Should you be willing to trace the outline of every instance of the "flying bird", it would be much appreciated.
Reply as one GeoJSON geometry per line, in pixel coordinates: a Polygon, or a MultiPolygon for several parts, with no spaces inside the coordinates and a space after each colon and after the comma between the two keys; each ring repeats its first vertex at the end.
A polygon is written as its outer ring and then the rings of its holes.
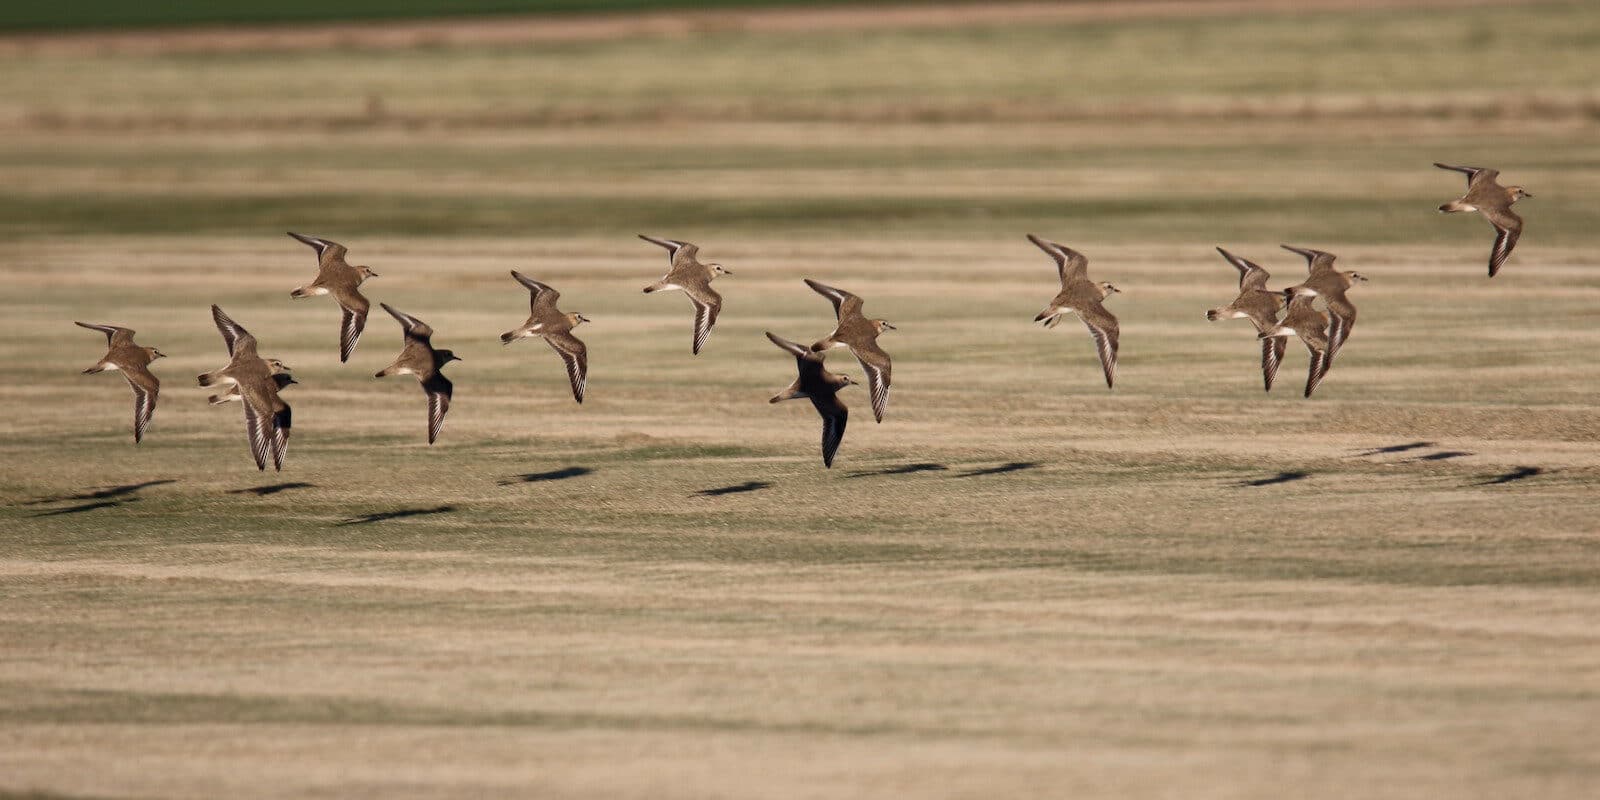
{"type": "Polygon", "coordinates": [[[837,395],[840,390],[854,383],[848,376],[831,372],[825,368],[823,354],[767,332],[767,338],[797,359],[798,375],[794,382],[770,399],[770,403],[799,398],[809,399],[822,419],[822,454],[825,466],[830,469],[845,432],[848,418],[848,408],[837,395]]]}
{"type": "Polygon", "coordinates": [[[1488,263],[1488,276],[1494,277],[1512,252],[1523,230],[1523,219],[1512,210],[1512,205],[1519,200],[1533,195],[1520,186],[1503,186],[1497,182],[1498,170],[1466,166],[1458,166],[1435,162],[1437,168],[1465,173],[1469,190],[1460,198],[1441,205],[1439,211],[1445,213],[1478,211],[1495,228],[1496,236],[1488,263]]]}
{"type": "Polygon", "coordinates": [[[721,309],[722,297],[709,285],[717,276],[733,274],[717,263],[702,263],[697,259],[698,247],[690,243],[641,235],[638,237],[668,250],[670,269],[660,280],[643,288],[646,294],[659,291],[682,290],[694,304],[695,322],[692,352],[698,355],[721,309]]]}
{"type": "Polygon", "coordinates": [[[1336,256],[1324,251],[1281,245],[1284,249],[1301,255],[1307,259],[1308,277],[1303,283],[1284,289],[1285,297],[1300,295],[1322,298],[1327,306],[1330,320],[1327,334],[1328,340],[1327,367],[1331,367],[1333,360],[1353,329],[1358,309],[1349,301],[1346,292],[1356,284],[1367,282],[1368,278],[1356,271],[1343,271],[1333,268],[1336,256]]]}
{"type": "Polygon", "coordinates": [[[1313,295],[1297,294],[1289,299],[1285,317],[1272,330],[1259,334],[1261,339],[1298,336],[1307,348],[1310,358],[1304,396],[1309,398],[1325,376],[1330,365],[1328,329],[1329,325],[1328,315],[1313,308],[1313,295]]]}
{"type": "Polygon", "coordinates": [[[1065,313],[1073,312],[1084,322],[1095,342],[1108,388],[1113,387],[1117,362],[1119,339],[1119,327],[1117,319],[1103,305],[1104,299],[1121,290],[1109,283],[1090,281],[1087,273],[1088,261],[1084,255],[1068,247],[1028,234],[1027,239],[1052,258],[1057,264],[1061,290],[1034,319],[1048,328],[1056,327],[1065,313]]]}
{"type": "Polygon", "coordinates": [[[108,350],[98,363],[84,370],[82,374],[94,374],[108,370],[119,371],[127,381],[134,394],[134,410],[133,431],[135,444],[140,443],[153,415],[159,393],[160,381],[148,368],[155,359],[165,357],[157,348],[138,346],[134,340],[135,331],[117,326],[74,322],[78,326],[104,333],[107,338],[108,350]]]}
{"type": "MultiPolygon", "coordinates": [[[[1208,310],[1206,316],[1210,321],[1244,318],[1251,320],[1259,335],[1276,328],[1279,314],[1286,304],[1284,293],[1267,290],[1266,286],[1271,274],[1257,264],[1218,247],[1217,251],[1239,272],[1239,292],[1235,299],[1225,306],[1208,310]]],[[[1280,337],[1260,338],[1264,391],[1271,391],[1282,358],[1287,339],[1280,337]]]]}
{"type": "Polygon", "coordinates": [[[891,357],[877,345],[877,339],[884,331],[897,329],[886,320],[866,318],[862,312],[863,302],[859,296],[809,279],[803,279],[809,287],[831,301],[836,311],[837,326],[832,333],[812,345],[810,350],[818,352],[838,347],[847,347],[860,363],[867,379],[875,421],[881,423],[887,403],[891,380],[891,357]]]}
{"type": "Polygon", "coordinates": [[[289,369],[276,359],[264,359],[257,354],[257,339],[215,305],[211,305],[212,317],[227,347],[230,357],[230,363],[221,369],[198,376],[198,382],[201,387],[222,386],[235,386],[241,396],[244,408],[247,434],[258,470],[264,470],[269,455],[277,471],[281,471],[291,430],[292,410],[280,397],[277,375],[289,369]]]}
{"type": "Polygon", "coordinates": [[[530,291],[530,316],[522,326],[501,335],[502,345],[509,345],[520,338],[541,337],[557,353],[565,364],[575,400],[581,404],[584,398],[588,365],[586,344],[571,333],[578,324],[591,321],[578,312],[560,312],[556,305],[561,293],[548,285],[528,277],[513,269],[510,275],[530,291]]]}
{"type": "Polygon", "coordinates": [[[452,399],[453,383],[441,373],[442,368],[451,361],[462,360],[448,349],[435,349],[430,342],[434,331],[427,323],[380,302],[381,307],[401,324],[403,335],[403,349],[391,365],[375,373],[375,379],[395,375],[415,375],[428,400],[428,442],[431,446],[436,440],[452,399]]]}
{"type": "Polygon", "coordinates": [[[365,265],[352,266],[345,259],[347,250],[343,245],[324,239],[289,232],[288,235],[316,250],[318,257],[318,274],[313,283],[294,289],[290,297],[297,298],[332,295],[342,310],[340,334],[340,363],[347,362],[364,329],[371,303],[359,292],[359,287],[367,279],[379,276],[365,265]]]}

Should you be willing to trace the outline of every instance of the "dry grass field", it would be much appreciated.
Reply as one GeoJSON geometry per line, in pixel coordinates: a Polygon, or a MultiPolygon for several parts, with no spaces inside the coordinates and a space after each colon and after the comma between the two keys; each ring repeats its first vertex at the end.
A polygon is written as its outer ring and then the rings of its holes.
{"type": "Polygon", "coordinates": [[[1600,13],[1587,4],[1287,12],[1232,4],[1217,14],[1021,21],[975,9],[960,25],[683,30],[582,40],[277,49],[96,47],[87,38],[0,43],[0,359],[0,764],[0,797],[754,797],[1581,798],[1600,792],[1600,228],[1600,97],[1594,84],[1600,13]],[[1218,243],[1263,263],[1284,286],[1303,270],[1279,241],[1326,248],[1366,275],[1356,330],[1314,399],[1301,399],[1305,350],[1292,343],[1277,390],[1263,394],[1249,324],[1203,319],[1235,291],[1218,243]],[[845,390],[855,413],[834,469],[823,470],[810,405],[766,403],[794,372],[762,330],[809,342],[830,330],[831,310],[800,278],[845,286],[891,322],[896,385],[885,422],[873,424],[864,389],[845,390]],[[287,297],[314,274],[313,256],[284,230],[333,237],[381,274],[367,294],[425,319],[457,354],[455,406],[433,448],[415,381],[370,377],[399,351],[398,325],[377,311],[349,365],[339,365],[334,303],[287,297]],[[225,361],[206,308],[218,302],[296,371],[294,439],[282,474],[254,471],[237,407],[209,408],[192,377],[225,361]],[[1028,322],[1056,289],[1053,265],[1022,238],[1033,231],[1089,253],[1093,276],[1116,283],[1124,346],[1117,390],[1107,391],[1081,325],[1042,331],[1028,322]],[[1483,274],[1492,232],[1480,219],[1435,213],[1463,184],[1432,161],[1494,165],[1529,190],[1526,237],[1498,279],[1483,274]],[[528,311],[512,267],[552,283],[591,323],[589,401],[573,404],[556,355],[539,342],[497,343],[528,311]],[[691,239],[735,274],[718,282],[727,305],[703,355],[691,357],[688,301],[638,292],[666,263],[636,232],[691,239]],[[104,345],[72,320],[123,323],[163,351],[161,403],[143,445],[131,444],[131,393],[115,375],[80,376],[104,345]]]}

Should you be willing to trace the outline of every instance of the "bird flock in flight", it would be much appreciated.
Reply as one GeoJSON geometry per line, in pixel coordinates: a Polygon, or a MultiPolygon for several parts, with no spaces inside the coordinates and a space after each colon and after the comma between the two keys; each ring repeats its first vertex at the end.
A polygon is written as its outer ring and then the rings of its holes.
{"type": "MultiPolygon", "coordinates": [[[[1239,271],[1238,294],[1228,305],[1206,311],[1208,320],[1249,319],[1258,333],[1265,390],[1271,391],[1289,337],[1299,337],[1310,357],[1304,396],[1311,397],[1353,329],[1358,312],[1346,293],[1367,278],[1357,272],[1338,270],[1331,252],[1283,245],[1306,259],[1308,272],[1304,281],[1280,290],[1268,289],[1269,273],[1259,265],[1219,247],[1218,252],[1239,271]]],[[[845,432],[849,411],[838,393],[857,381],[826,368],[825,355],[834,348],[848,348],[863,368],[875,421],[882,423],[891,387],[891,356],[876,343],[880,335],[896,328],[885,320],[865,317],[861,296],[805,278],[805,284],[832,303],[838,321],[832,333],[808,346],[766,332],[766,337],[797,360],[797,379],[769,400],[809,399],[822,419],[822,458],[830,468],[845,432]]],[[[283,361],[259,355],[257,339],[216,305],[211,306],[213,320],[227,347],[228,364],[198,377],[199,386],[226,389],[208,399],[215,406],[237,401],[243,406],[248,442],[258,470],[282,469],[292,425],[292,409],[280,395],[296,381],[283,361]]],[[[1029,234],[1027,238],[1056,262],[1061,290],[1034,319],[1052,329],[1070,312],[1083,322],[1093,338],[1108,388],[1114,387],[1119,339],[1118,320],[1103,304],[1119,288],[1089,279],[1087,257],[1072,248],[1029,234]]],[[[310,284],[292,290],[293,299],[331,295],[341,308],[340,362],[348,362],[364,330],[370,306],[359,287],[377,274],[367,266],[348,264],[346,247],[331,240],[290,232],[290,236],[316,250],[319,274],[310,284]]],[[[522,325],[501,335],[504,346],[525,338],[541,337],[564,361],[575,401],[583,403],[588,367],[587,347],[572,331],[588,318],[558,309],[559,291],[513,269],[510,275],[530,292],[530,315],[522,325]]],[[[428,443],[436,442],[451,401],[453,385],[441,370],[458,356],[432,345],[433,328],[419,319],[381,302],[380,306],[402,326],[403,346],[398,357],[374,376],[414,375],[428,400],[428,443]]],[[[1501,186],[1497,170],[1435,163],[1435,167],[1465,173],[1469,187],[1463,196],[1438,207],[1442,213],[1479,211],[1497,231],[1487,267],[1490,278],[1498,273],[1520,238],[1524,222],[1510,207],[1530,195],[1520,186],[1501,186]]],[[[643,288],[644,293],[680,290],[694,307],[692,353],[699,355],[723,305],[722,296],[710,286],[715,277],[730,274],[721,264],[700,262],[698,246],[687,242],[641,235],[641,239],[667,249],[670,267],[663,278],[643,288]]],[[[108,351],[86,374],[115,370],[125,377],[134,393],[134,442],[141,442],[154,414],[160,383],[149,367],[163,352],[136,344],[133,330],[115,325],[74,323],[106,334],[108,351]]]]}

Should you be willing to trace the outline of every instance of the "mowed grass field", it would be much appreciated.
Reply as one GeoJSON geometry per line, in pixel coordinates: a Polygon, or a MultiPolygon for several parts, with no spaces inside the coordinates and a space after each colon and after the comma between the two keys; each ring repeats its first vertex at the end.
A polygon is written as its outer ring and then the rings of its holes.
{"type": "MultiPolygon", "coordinates": [[[[86,37],[0,41],[0,313],[3,317],[0,449],[0,797],[404,796],[809,797],[1592,797],[1600,783],[1600,402],[1600,281],[1593,199],[1600,174],[1593,64],[1600,14],[1580,3],[1506,7],[1264,12],[1020,22],[977,8],[961,26],[755,31],[731,27],[580,41],[321,49],[125,48],[86,37]],[[1276,390],[1263,394],[1250,324],[1203,319],[1236,292],[1221,244],[1294,283],[1304,266],[1280,241],[1328,249],[1366,276],[1355,332],[1314,399],[1303,399],[1305,348],[1292,342],[1276,390]],[[761,332],[809,342],[832,329],[831,307],[801,277],[850,288],[893,323],[894,394],[880,426],[860,388],[836,466],[823,470],[809,403],[767,404],[795,367],[761,332]],[[372,379],[399,352],[399,327],[377,308],[350,364],[338,364],[335,304],[287,296],[314,275],[314,257],[284,230],[335,238],[379,273],[366,294],[425,319],[457,354],[455,400],[438,445],[425,445],[425,398],[411,379],[372,379]],[[226,360],[208,304],[218,303],[294,369],[294,436],[282,474],[254,470],[237,406],[210,408],[192,379],[226,360]],[[1043,331],[1029,322],[1057,288],[1053,264],[1022,238],[1033,231],[1087,252],[1092,276],[1121,286],[1122,366],[1109,392],[1081,324],[1043,331]],[[1434,212],[1464,187],[1433,160],[1496,166],[1529,189],[1526,236],[1498,279],[1484,277],[1492,231],[1480,219],[1434,212]],[[681,295],[643,296],[666,262],[637,232],[688,239],[728,267],[723,315],[701,356],[690,356],[691,307],[681,295]],[[540,342],[498,343],[528,312],[512,267],[557,286],[592,354],[588,401],[573,404],[558,358],[540,342]],[[131,444],[131,393],[115,375],[78,375],[103,353],[103,338],[71,321],[122,323],[165,352],[161,401],[144,444],[131,444]]],[[[861,378],[854,360],[835,350],[829,366],[861,378]]]]}

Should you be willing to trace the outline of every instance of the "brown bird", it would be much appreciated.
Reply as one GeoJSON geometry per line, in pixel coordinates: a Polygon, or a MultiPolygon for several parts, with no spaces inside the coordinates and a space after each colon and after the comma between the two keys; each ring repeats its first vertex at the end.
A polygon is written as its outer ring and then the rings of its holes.
{"type": "Polygon", "coordinates": [[[822,455],[826,467],[830,469],[843,437],[848,419],[848,408],[837,395],[840,390],[855,383],[848,376],[831,372],[825,368],[823,354],[767,332],[768,339],[797,359],[798,375],[794,382],[768,401],[774,404],[785,400],[801,398],[810,399],[823,421],[822,438],[822,455]]]}
{"type": "Polygon", "coordinates": [[[1296,294],[1289,300],[1285,317],[1272,330],[1259,334],[1260,338],[1278,338],[1297,335],[1307,347],[1310,359],[1304,396],[1309,398],[1325,376],[1329,366],[1328,315],[1313,308],[1313,296],[1305,294],[1296,294]]]}
{"type": "Polygon", "coordinates": [[[1334,268],[1335,255],[1322,251],[1281,245],[1284,249],[1301,255],[1307,259],[1309,276],[1303,283],[1284,289],[1285,296],[1302,295],[1322,298],[1327,305],[1330,318],[1328,333],[1329,346],[1326,367],[1331,367],[1334,358],[1353,329],[1357,314],[1355,306],[1348,300],[1346,293],[1354,284],[1368,282],[1367,278],[1356,271],[1341,271],[1334,268]]]}
{"type": "Polygon", "coordinates": [[[416,318],[381,303],[379,304],[399,322],[403,330],[403,350],[391,365],[375,373],[376,379],[393,375],[415,375],[428,399],[429,406],[428,425],[428,442],[431,446],[435,442],[452,399],[453,385],[442,373],[443,366],[451,361],[462,360],[448,349],[436,349],[431,345],[432,328],[416,318]]]}
{"type": "Polygon", "coordinates": [[[508,345],[521,338],[542,337],[564,362],[575,399],[579,404],[583,403],[587,371],[587,345],[572,334],[573,327],[590,320],[577,312],[561,312],[556,306],[561,293],[548,285],[525,276],[513,269],[510,275],[530,291],[530,316],[522,326],[501,335],[502,345],[508,345]]]}
{"type": "Polygon", "coordinates": [[[1512,210],[1511,206],[1520,199],[1533,196],[1520,186],[1502,186],[1497,182],[1498,170],[1465,166],[1456,166],[1435,162],[1434,167],[1461,172],[1467,175],[1468,191],[1464,196],[1439,206],[1439,211],[1446,213],[1479,211],[1497,232],[1488,265],[1488,274],[1491,278],[1496,275],[1514,248],[1523,230],[1523,219],[1512,210]]]}
{"type": "Polygon", "coordinates": [[[291,427],[292,409],[279,397],[279,384],[275,376],[289,369],[279,361],[258,356],[256,338],[222,311],[218,306],[212,305],[213,319],[229,350],[230,362],[224,368],[198,376],[199,386],[206,387],[223,385],[236,386],[243,400],[247,433],[258,470],[264,470],[269,454],[276,470],[281,471],[291,427]]]}
{"type": "MultiPolygon", "coordinates": [[[[1228,305],[1207,311],[1207,319],[1213,321],[1242,318],[1250,319],[1260,335],[1277,327],[1279,314],[1286,304],[1284,293],[1267,290],[1266,285],[1271,273],[1254,263],[1217,246],[1217,251],[1239,271],[1239,294],[1228,305]]],[[[1281,337],[1260,338],[1265,391],[1271,391],[1286,345],[1286,339],[1281,337]]]]}
{"type": "Polygon", "coordinates": [[[75,322],[79,327],[103,332],[107,336],[108,350],[98,363],[84,370],[82,374],[93,374],[109,370],[119,371],[127,381],[134,394],[134,410],[133,431],[135,443],[139,443],[152,418],[159,392],[160,380],[149,371],[150,362],[165,356],[157,348],[138,346],[134,340],[135,330],[116,326],[75,322]]]}
{"type": "MultiPolygon", "coordinates": [[[[208,397],[209,405],[221,405],[230,402],[242,402],[243,398],[238,386],[234,385],[225,392],[219,395],[212,395],[208,397]]],[[[298,384],[297,380],[287,373],[279,372],[272,375],[276,388],[281,392],[289,386],[298,384]]]]}
{"type": "Polygon", "coordinates": [[[697,259],[698,247],[690,243],[647,236],[640,234],[639,238],[668,249],[670,269],[660,280],[643,288],[644,294],[660,291],[683,290],[695,307],[695,324],[692,352],[698,355],[718,316],[722,303],[722,296],[709,286],[711,281],[719,275],[732,275],[718,263],[702,263],[697,259]]]}
{"type": "Polygon", "coordinates": [[[1118,355],[1119,326],[1116,317],[1106,310],[1103,304],[1104,299],[1121,290],[1109,283],[1090,281],[1087,274],[1088,260],[1080,252],[1028,233],[1027,239],[1057,262],[1061,290],[1035,319],[1047,328],[1056,327],[1065,313],[1073,312],[1084,322],[1096,344],[1108,388],[1113,387],[1118,355]]]}
{"type": "Polygon", "coordinates": [[[368,278],[379,276],[365,265],[352,266],[344,259],[348,249],[333,241],[288,232],[290,236],[315,249],[318,255],[319,272],[313,283],[294,289],[291,293],[292,298],[304,298],[331,294],[342,310],[340,342],[340,363],[347,362],[364,329],[370,306],[369,301],[359,292],[359,286],[368,278]]]}
{"type": "Polygon", "coordinates": [[[831,301],[836,311],[837,324],[834,332],[810,346],[812,351],[819,352],[837,347],[847,347],[858,360],[866,376],[875,420],[880,424],[886,407],[891,379],[891,357],[877,345],[877,337],[887,330],[896,330],[895,326],[882,319],[867,319],[862,312],[863,300],[850,292],[830,287],[810,279],[803,279],[808,286],[831,301]]]}

